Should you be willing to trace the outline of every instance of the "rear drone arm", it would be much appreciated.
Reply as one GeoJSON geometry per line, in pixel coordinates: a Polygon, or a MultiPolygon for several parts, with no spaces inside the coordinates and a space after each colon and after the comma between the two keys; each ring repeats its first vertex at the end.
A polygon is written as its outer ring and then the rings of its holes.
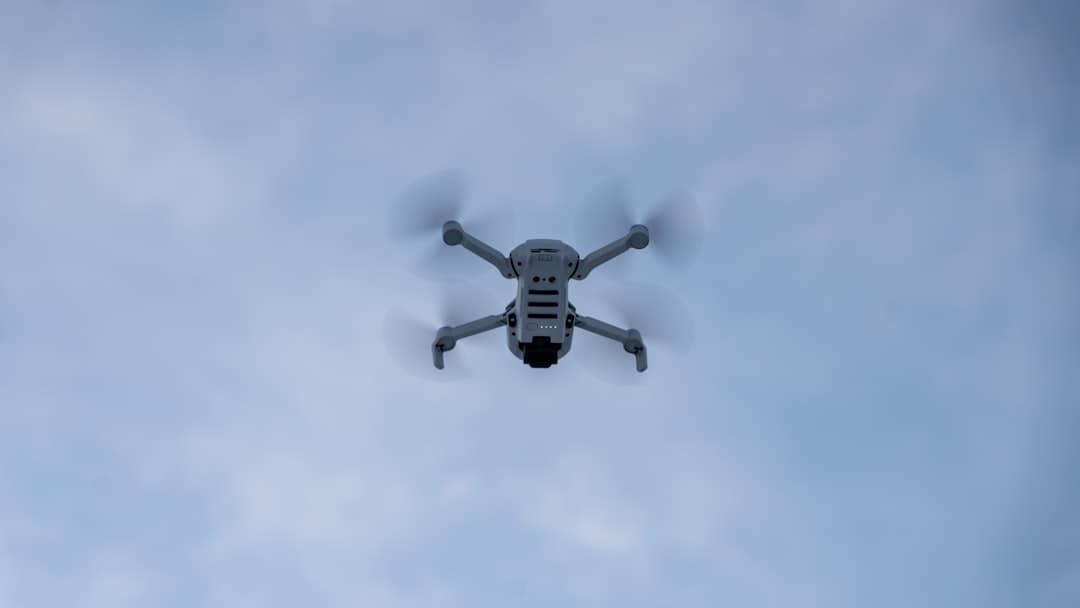
{"type": "Polygon", "coordinates": [[[452,246],[461,245],[468,250],[492,264],[505,278],[511,278],[515,276],[510,260],[493,247],[465,232],[460,223],[453,221],[448,221],[443,226],[443,239],[446,244],[452,246]]]}
{"type": "Polygon", "coordinates": [[[587,255],[579,264],[573,278],[581,280],[587,277],[593,269],[627,251],[631,248],[641,249],[648,245],[649,241],[648,229],[644,225],[634,224],[626,235],[607,244],[587,255]]]}
{"type": "Polygon", "coordinates": [[[432,345],[432,353],[434,366],[440,370],[444,367],[443,353],[454,348],[458,340],[491,330],[495,329],[506,324],[505,314],[484,317],[455,327],[444,326],[437,331],[436,338],[432,345]]]}
{"type": "Polygon", "coordinates": [[[594,318],[578,315],[575,319],[574,326],[596,334],[622,343],[624,350],[629,353],[635,355],[637,372],[644,372],[647,367],[647,351],[640,333],[634,329],[625,330],[594,318]]]}

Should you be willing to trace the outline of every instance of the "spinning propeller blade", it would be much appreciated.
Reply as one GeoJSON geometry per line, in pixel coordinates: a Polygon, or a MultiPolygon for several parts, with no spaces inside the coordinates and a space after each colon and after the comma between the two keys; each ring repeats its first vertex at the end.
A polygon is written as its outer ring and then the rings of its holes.
{"type": "Polygon", "coordinates": [[[686,192],[677,192],[671,194],[653,207],[647,215],[644,222],[650,233],[650,244],[665,261],[674,266],[679,267],[691,263],[698,255],[703,245],[705,234],[705,217],[701,209],[686,192]]]}
{"type": "Polygon", "coordinates": [[[388,212],[388,229],[391,237],[416,240],[425,249],[413,267],[415,274],[439,281],[459,281],[476,275],[486,265],[483,261],[459,247],[451,247],[443,243],[441,233],[443,224],[451,219],[461,222],[466,231],[497,247],[514,239],[515,224],[512,207],[477,210],[466,204],[467,186],[463,173],[455,170],[447,170],[424,177],[409,187],[395,202],[388,212]]]}
{"type": "MultiPolygon", "coordinates": [[[[415,316],[397,311],[386,314],[383,325],[383,337],[390,359],[404,371],[417,378],[443,382],[457,380],[468,377],[471,373],[462,357],[455,357],[454,361],[455,369],[453,374],[440,373],[432,364],[431,346],[439,326],[415,316]]],[[[457,356],[459,349],[455,347],[453,353],[457,356]]]]}
{"type": "Polygon", "coordinates": [[[388,219],[391,236],[408,238],[429,237],[437,239],[444,222],[459,218],[463,212],[466,193],[466,185],[463,175],[457,171],[445,171],[424,177],[411,185],[399,198],[391,209],[388,219]]]}
{"type": "MultiPolygon", "coordinates": [[[[434,380],[458,379],[467,377],[476,372],[469,364],[469,352],[489,347],[496,342],[481,335],[471,337],[458,343],[447,355],[447,370],[438,370],[432,365],[431,346],[440,327],[459,325],[484,316],[503,312],[505,305],[500,306],[490,292],[474,285],[462,285],[453,289],[446,285],[438,289],[434,307],[438,314],[425,320],[415,314],[394,310],[386,315],[383,326],[383,336],[390,358],[405,371],[417,377],[434,380]],[[452,368],[452,374],[446,372],[452,368]]],[[[493,334],[503,335],[497,330],[493,330],[493,334]]]]}
{"type": "Polygon", "coordinates": [[[659,345],[680,353],[685,354],[689,352],[694,340],[694,324],[691,312],[685,301],[675,293],[657,285],[631,282],[622,282],[608,288],[604,294],[606,300],[616,315],[612,322],[623,327],[636,329],[640,331],[647,346],[659,345]]]}
{"type": "Polygon", "coordinates": [[[577,215],[577,237],[584,254],[625,234],[632,224],[643,224],[649,229],[650,239],[649,250],[654,249],[665,262],[677,268],[687,265],[695,259],[700,252],[705,236],[704,213],[688,194],[680,192],[672,193],[643,212],[632,203],[625,180],[612,180],[598,187],[584,201],[577,215]]]}
{"type": "Polygon", "coordinates": [[[602,184],[589,193],[579,208],[576,219],[576,236],[579,241],[578,246],[582,255],[595,248],[603,245],[625,234],[634,221],[628,189],[623,180],[611,180],[602,184]]]}
{"type": "MultiPolygon", "coordinates": [[[[657,346],[682,356],[690,352],[694,337],[694,324],[690,310],[684,300],[673,292],[653,284],[621,282],[600,292],[605,304],[596,315],[619,327],[638,330],[650,352],[650,369],[672,366],[660,363],[668,357],[655,356],[657,346]],[[603,317],[608,311],[615,313],[609,318],[603,317]]],[[[633,357],[624,350],[620,344],[609,340],[594,340],[584,332],[576,330],[574,350],[587,357],[582,366],[600,380],[619,385],[641,382],[646,375],[636,372],[633,357]]]]}

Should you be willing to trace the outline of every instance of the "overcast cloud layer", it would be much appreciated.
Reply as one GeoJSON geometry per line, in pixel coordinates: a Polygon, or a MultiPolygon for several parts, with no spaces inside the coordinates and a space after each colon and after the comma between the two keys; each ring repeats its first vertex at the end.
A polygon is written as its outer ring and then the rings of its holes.
{"type": "MultiPolygon", "coordinates": [[[[1063,2],[1032,8],[1006,2],[538,2],[372,3],[337,0],[236,1],[149,7],[141,3],[6,2],[0,5],[0,605],[7,606],[997,606],[1080,605],[1080,485],[1076,482],[1080,337],[1077,267],[1080,236],[1076,10],[1063,2]],[[503,251],[532,236],[572,240],[578,203],[603,180],[623,176],[642,203],[686,188],[707,211],[705,252],[692,267],[673,272],[641,250],[571,287],[580,312],[611,319],[601,296],[618,276],[660,285],[684,296],[697,333],[689,353],[650,345],[650,369],[642,378],[597,367],[617,346],[585,333],[557,368],[533,371],[511,357],[495,333],[461,341],[440,377],[410,374],[387,352],[382,319],[395,310],[435,320],[443,288],[411,272],[425,244],[392,242],[385,231],[388,209],[410,182],[451,166],[467,172],[474,202],[516,216],[516,232],[486,236],[503,251]]],[[[512,284],[464,255],[476,317],[498,312],[512,296],[512,284]]]]}

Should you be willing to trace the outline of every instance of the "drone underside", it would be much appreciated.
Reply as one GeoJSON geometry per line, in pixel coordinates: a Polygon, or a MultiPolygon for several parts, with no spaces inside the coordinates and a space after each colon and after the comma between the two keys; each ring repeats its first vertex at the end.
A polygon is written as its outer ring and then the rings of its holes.
{"type": "Polygon", "coordinates": [[[596,250],[582,259],[576,250],[559,240],[532,239],[518,246],[506,257],[490,246],[465,232],[460,223],[448,220],[443,227],[443,240],[448,246],[461,245],[495,266],[505,278],[513,278],[518,280],[517,297],[507,305],[504,313],[487,316],[455,327],[445,326],[438,330],[432,346],[433,363],[437,369],[445,367],[443,353],[453,349],[459,339],[506,326],[508,349],[525,364],[535,368],[547,368],[556,364],[571,349],[574,328],[578,327],[621,343],[625,351],[635,356],[637,370],[642,373],[647,367],[647,351],[640,333],[634,329],[623,329],[597,319],[579,315],[568,299],[567,287],[571,279],[583,280],[599,265],[633,248],[642,249],[649,244],[649,232],[644,225],[633,225],[626,235],[596,250]]]}
{"type": "MultiPolygon", "coordinates": [[[[552,239],[531,239],[517,246],[507,255],[466,231],[458,220],[464,209],[464,183],[458,171],[431,175],[408,190],[391,212],[391,231],[397,236],[431,237],[440,230],[444,245],[463,247],[494,267],[504,278],[518,281],[515,296],[502,311],[458,325],[448,323],[442,327],[423,330],[416,340],[390,340],[392,352],[405,342],[419,347],[434,330],[435,340],[429,344],[435,368],[444,369],[444,354],[454,349],[460,339],[505,327],[507,348],[524,364],[539,369],[554,367],[572,348],[575,327],[620,343],[626,353],[633,355],[638,373],[647,369],[647,351],[642,335],[634,326],[649,328],[651,338],[671,345],[689,342],[693,330],[662,332],[660,326],[689,320],[684,307],[664,307],[660,293],[655,289],[630,297],[623,297],[615,307],[624,311],[637,307],[638,315],[626,315],[628,329],[580,313],[567,297],[570,280],[585,280],[597,267],[632,249],[650,247],[676,267],[685,267],[696,254],[704,238],[703,217],[688,196],[677,192],[663,199],[642,217],[631,210],[620,182],[599,188],[579,213],[579,226],[591,233],[578,238],[601,240],[623,234],[583,257],[564,241],[552,239]]],[[[432,250],[424,269],[436,269],[446,258],[442,250],[432,250]]],[[[469,224],[482,233],[497,232],[480,222],[469,224]]],[[[400,357],[412,364],[415,350],[411,348],[400,357]]],[[[505,207],[495,217],[505,217],[505,207]]]]}

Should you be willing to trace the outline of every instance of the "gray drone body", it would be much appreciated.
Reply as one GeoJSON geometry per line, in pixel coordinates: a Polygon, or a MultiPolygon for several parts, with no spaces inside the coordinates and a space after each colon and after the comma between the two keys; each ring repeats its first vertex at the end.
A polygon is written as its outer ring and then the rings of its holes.
{"type": "Polygon", "coordinates": [[[627,353],[634,355],[637,370],[642,373],[647,367],[646,347],[639,332],[634,329],[623,329],[594,318],[579,315],[567,296],[570,279],[583,280],[598,266],[631,249],[642,249],[649,244],[649,232],[644,225],[633,225],[626,234],[582,258],[574,248],[559,240],[547,239],[531,239],[513,249],[508,257],[469,234],[455,221],[447,221],[443,227],[443,241],[450,246],[460,245],[489,262],[507,279],[516,279],[518,283],[517,294],[501,314],[495,314],[458,326],[440,328],[431,347],[435,368],[444,368],[444,352],[454,349],[457,340],[505,326],[508,349],[525,364],[535,368],[546,368],[554,365],[571,350],[574,328],[579,328],[621,343],[627,353]]]}

